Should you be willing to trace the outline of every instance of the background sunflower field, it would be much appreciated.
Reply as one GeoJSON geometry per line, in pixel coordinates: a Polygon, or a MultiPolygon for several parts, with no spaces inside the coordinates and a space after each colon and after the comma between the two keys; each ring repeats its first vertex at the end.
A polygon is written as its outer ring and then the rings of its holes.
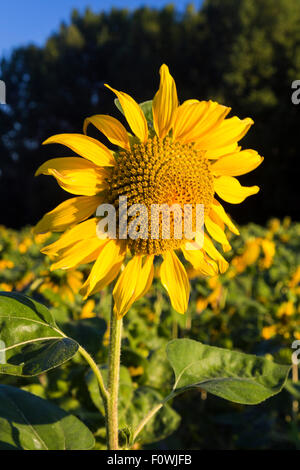
{"type": "MultiPolygon", "coordinates": [[[[190,306],[186,315],[179,315],[171,309],[158,279],[147,296],[136,303],[125,317],[121,380],[121,420],[129,413],[137,417],[148,412],[152,404],[151,394],[165,395],[172,381],[172,371],[164,355],[164,345],[173,338],[189,337],[207,344],[255,354],[283,364],[291,364],[291,343],[300,337],[300,223],[293,223],[288,217],[282,220],[273,219],[264,227],[253,223],[240,227],[241,237],[231,236],[230,269],[225,274],[206,280],[200,280],[191,269],[188,274],[193,283],[190,306]],[[148,400],[139,400],[138,391],[148,389],[148,400]]],[[[191,449],[208,448],[212,449],[277,448],[300,449],[297,401],[300,397],[300,385],[290,379],[281,394],[259,405],[249,407],[230,403],[201,391],[189,392],[175,399],[167,414],[142,436],[141,448],[174,449],[191,449]],[[163,429],[167,439],[161,439],[163,429]]],[[[78,291],[87,266],[66,274],[60,270],[49,273],[49,261],[39,251],[50,235],[34,236],[30,227],[18,231],[0,226],[1,261],[0,290],[13,291],[29,295],[49,307],[61,329],[67,334],[80,342],[95,358],[100,365],[106,361],[108,338],[107,325],[110,307],[110,293],[106,290],[84,302],[78,291]]],[[[95,432],[97,448],[105,448],[105,434],[104,423],[99,416],[99,410],[103,412],[97,385],[84,362],[76,356],[64,366],[34,378],[17,378],[3,375],[0,383],[13,385],[49,400],[82,419],[95,432]]]]}

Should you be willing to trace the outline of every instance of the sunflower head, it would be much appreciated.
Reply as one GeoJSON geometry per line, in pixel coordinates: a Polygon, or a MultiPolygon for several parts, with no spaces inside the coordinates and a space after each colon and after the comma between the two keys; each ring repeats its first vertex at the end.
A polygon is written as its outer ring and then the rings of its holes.
{"type": "MultiPolygon", "coordinates": [[[[175,238],[174,229],[175,222],[173,213],[170,222],[170,238],[163,238],[161,220],[157,230],[156,238],[152,237],[153,228],[152,219],[155,215],[151,209],[156,205],[165,205],[169,207],[177,204],[183,212],[187,204],[191,205],[191,212],[196,218],[195,205],[202,204],[207,211],[212,202],[214,193],[213,182],[213,176],[210,170],[210,164],[203,151],[195,149],[193,144],[182,144],[175,142],[169,137],[162,139],[155,136],[144,143],[134,144],[131,151],[121,152],[108,182],[109,189],[107,196],[108,201],[116,207],[119,219],[120,215],[118,209],[120,197],[125,197],[129,208],[136,204],[141,204],[145,207],[147,220],[140,220],[139,225],[146,227],[146,234],[136,239],[128,239],[128,247],[133,255],[161,255],[167,251],[180,248],[186,241],[183,237],[175,238]]],[[[135,218],[131,216],[129,221],[135,218]]]]}
{"type": "Polygon", "coordinates": [[[179,105],[175,82],[166,65],[162,65],[160,72],[160,86],[152,102],[146,102],[140,105],[129,95],[106,85],[116,96],[118,107],[126,118],[130,132],[115,118],[102,114],[88,117],[84,123],[84,134],[62,134],[51,137],[45,143],[58,143],[69,147],[77,156],[65,158],[55,158],[43,164],[36,173],[54,176],[62,188],[76,196],[65,201],[43,217],[36,227],[36,233],[55,231],[64,232],[60,239],[42,250],[55,260],[52,269],[73,269],[82,263],[95,262],[81,290],[86,297],[100,290],[118,277],[114,288],[115,312],[121,318],[134,302],[148,291],[152,283],[154,272],[153,262],[157,256],[163,259],[159,270],[162,283],[168,292],[173,307],[180,313],[186,312],[190,291],[189,280],[184,266],[178,255],[189,263],[200,275],[213,276],[227,269],[228,263],[214,245],[212,238],[226,251],[231,248],[225,233],[225,225],[235,234],[239,232],[216,197],[234,204],[240,203],[248,196],[258,192],[258,186],[242,187],[235,177],[255,169],[263,160],[254,150],[242,150],[238,143],[253,123],[252,119],[226,118],[231,109],[212,101],[188,100],[179,105]],[[109,236],[109,232],[100,237],[97,229],[104,216],[98,216],[97,208],[104,203],[114,209],[116,229],[115,236],[109,236]],[[99,141],[86,135],[87,129],[91,123],[115,146],[113,152],[99,141]],[[178,236],[176,229],[178,221],[183,225],[186,207],[191,217],[191,231],[178,236]],[[153,206],[167,210],[169,217],[169,230],[167,237],[164,232],[164,215],[153,213],[153,206]],[[202,231],[197,224],[197,206],[202,207],[202,231]],[[120,203],[126,199],[126,214],[122,209],[120,203]],[[134,228],[133,235],[128,237],[129,227],[134,228]],[[125,224],[125,232],[119,228],[125,224]]]}

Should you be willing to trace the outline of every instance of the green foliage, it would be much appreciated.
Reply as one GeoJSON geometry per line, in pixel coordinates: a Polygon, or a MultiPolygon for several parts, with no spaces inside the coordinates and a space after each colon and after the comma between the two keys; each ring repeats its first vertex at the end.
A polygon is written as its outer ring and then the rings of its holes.
{"type": "Polygon", "coordinates": [[[70,320],[63,323],[62,326],[65,334],[74,339],[81,345],[91,354],[95,355],[100,351],[103,338],[107,326],[104,319],[98,318],[84,318],[82,319],[74,320],[70,320]]]}
{"type": "Polygon", "coordinates": [[[80,420],[64,411],[55,405],[32,394],[7,385],[0,385],[0,450],[87,450],[92,448],[95,442],[92,434],[89,430],[80,420]]]}
{"type": "Polygon", "coordinates": [[[175,378],[174,393],[190,388],[198,387],[208,392],[236,403],[245,404],[257,404],[281,391],[290,370],[290,366],[277,365],[269,360],[246,354],[205,345],[190,339],[178,339],[169,343],[167,347],[167,356],[175,372],[175,378]]]}
{"type": "MultiPolygon", "coordinates": [[[[176,430],[180,423],[180,417],[176,411],[171,408],[168,404],[165,404],[158,412],[153,419],[149,421],[138,436],[136,442],[144,444],[156,442],[165,438],[176,430]]],[[[162,395],[150,387],[140,387],[134,391],[134,394],[132,400],[132,405],[128,409],[126,413],[126,420],[131,423],[131,427],[134,431],[145,416],[159,404],[162,402],[162,395]]]]}
{"type": "MultiPolygon", "coordinates": [[[[166,405],[150,421],[137,437],[135,445],[145,448],[196,449],[300,448],[299,415],[292,413],[292,402],[299,399],[299,383],[288,380],[281,392],[258,405],[247,406],[233,401],[247,401],[250,393],[236,389],[232,379],[233,364],[239,364],[240,379],[248,374],[247,386],[251,387],[250,400],[257,397],[257,383],[263,384],[259,388],[259,400],[280,389],[286,369],[291,365],[292,341],[299,338],[300,224],[286,220],[271,220],[267,227],[251,224],[240,228],[240,237],[231,236],[232,251],[224,254],[230,263],[229,271],[215,279],[201,279],[188,268],[192,286],[189,309],[186,315],[179,315],[172,311],[159,279],[155,278],[153,286],[147,295],[134,305],[124,319],[120,397],[120,440],[125,447],[130,447],[135,432],[145,414],[150,408],[168,400],[166,405]],[[195,366],[191,389],[169,400],[174,382],[174,373],[166,353],[166,344],[176,338],[181,342],[197,342],[191,354],[193,361],[197,354],[213,358],[214,367],[205,371],[210,381],[197,386],[198,380],[203,381],[204,367],[195,366]],[[226,374],[221,393],[214,395],[220,374],[220,366],[226,374]],[[263,247],[267,240],[275,248],[273,256],[266,257],[263,247]],[[241,368],[241,352],[250,354],[252,358],[247,367],[241,368]],[[222,357],[217,355],[215,348],[226,348],[222,357]],[[267,370],[270,382],[260,375],[260,371],[267,370]],[[275,371],[281,371],[277,379],[273,380],[275,371]],[[257,371],[257,377],[252,376],[253,369],[257,371]]],[[[96,438],[95,449],[106,449],[104,411],[97,383],[87,364],[79,354],[73,354],[80,343],[90,352],[105,376],[104,366],[107,362],[107,325],[110,307],[110,295],[106,290],[94,296],[90,308],[78,293],[79,285],[70,288],[70,280],[63,271],[49,272],[49,260],[39,252],[41,246],[55,240],[55,235],[43,240],[34,238],[29,227],[18,232],[0,227],[0,289],[14,290],[0,295],[1,340],[12,346],[17,342],[29,341],[34,333],[43,340],[26,343],[26,349],[17,350],[13,347],[6,352],[7,364],[0,364],[1,369],[11,368],[16,375],[0,374],[1,384],[13,386],[53,403],[69,414],[73,414],[86,424],[96,438]],[[69,355],[69,360],[61,364],[60,346],[62,340],[63,351],[69,355]],[[47,370],[50,364],[61,366],[47,370]],[[42,337],[54,336],[53,341],[42,337]],[[60,332],[68,336],[67,341],[60,332]],[[30,375],[42,371],[39,375],[30,375]]],[[[83,281],[89,270],[89,266],[83,266],[71,274],[83,281]]],[[[188,354],[178,352],[179,361],[188,361],[188,354]]],[[[188,384],[178,382],[182,391],[188,384]]]]}
{"type": "Polygon", "coordinates": [[[2,293],[0,296],[0,323],[1,339],[5,345],[3,351],[6,363],[0,364],[0,373],[22,376],[30,376],[37,375],[58,366],[62,364],[74,356],[78,349],[78,343],[69,338],[65,338],[58,329],[51,313],[42,305],[35,301],[16,293],[2,293]]]}
{"type": "MultiPolygon", "coordinates": [[[[128,444],[132,441],[134,432],[137,427],[145,416],[158,404],[163,400],[162,395],[152,387],[148,386],[144,386],[136,388],[126,367],[122,366],[120,372],[120,387],[119,391],[120,395],[119,406],[119,428],[128,434],[128,444]]],[[[180,421],[179,415],[169,405],[165,405],[159,412],[157,416],[148,423],[138,437],[138,443],[145,444],[155,442],[163,439],[176,430],[180,421]]],[[[92,399],[95,405],[104,417],[104,408],[95,376],[90,371],[86,377],[87,385],[92,399]]],[[[105,381],[107,381],[107,368],[102,368],[101,370],[105,381]]],[[[152,376],[149,381],[152,385],[152,376]]],[[[123,350],[123,355],[127,354],[123,350]]]]}
{"type": "MultiPolygon", "coordinates": [[[[242,177],[246,185],[257,184],[264,188],[262,192],[241,206],[234,206],[231,213],[243,223],[253,220],[260,223],[272,216],[284,217],[287,212],[295,219],[299,214],[296,205],[298,185],[296,167],[298,156],[298,132],[299,108],[291,103],[291,83],[300,77],[300,3],[294,0],[262,0],[258,3],[251,0],[207,0],[198,11],[190,5],[181,15],[170,5],[160,10],[141,8],[133,12],[115,9],[107,13],[94,13],[88,9],[82,15],[74,11],[69,23],[50,36],[43,47],[29,46],[15,49],[11,55],[1,59],[1,79],[6,82],[8,106],[0,108],[1,135],[0,143],[1,159],[1,175],[0,194],[1,200],[11,200],[10,207],[3,207],[2,222],[9,226],[20,227],[27,223],[35,223],[47,209],[51,209],[63,199],[63,193],[50,178],[33,179],[34,172],[43,161],[53,157],[53,148],[41,148],[41,142],[51,135],[61,132],[80,132],[84,118],[93,114],[110,113],[122,118],[114,109],[112,94],[103,85],[108,82],[117,89],[128,92],[139,102],[153,98],[158,86],[158,69],[163,62],[167,63],[176,80],[180,101],[191,98],[218,100],[231,108],[233,115],[253,117],[255,125],[241,145],[256,149],[265,157],[264,164],[253,174],[242,177]]],[[[65,155],[64,150],[57,146],[58,155],[65,155]]],[[[94,136],[100,137],[95,129],[94,136]]]]}

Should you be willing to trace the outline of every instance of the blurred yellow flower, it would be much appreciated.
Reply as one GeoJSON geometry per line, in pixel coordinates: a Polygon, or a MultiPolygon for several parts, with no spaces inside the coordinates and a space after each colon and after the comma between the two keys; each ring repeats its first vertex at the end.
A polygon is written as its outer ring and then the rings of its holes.
{"type": "Polygon", "coordinates": [[[1,283],[0,286],[0,290],[8,292],[11,292],[13,290],[13,286],[11,284],[5,283],[1,283]]]}
{"type": "Polygon", "coordinates": [[[289,287],[292,289],[294,289],[300,282],[300,266],[298,266],[291,279],[289,283],[289,287]]]}
{"type": "Polygon", "coordinates": [[[41,244],[45,242],[51,235],[51,232],[45,232],[47,233],[38,234],[34,235],[34,239],[37,244],[41,244]]]}
{"type": "Polygon", "coordinates": [[[42,293],[47,289],[51,291],[60,295],[63,300],[68,300],[73,303],[74,299],[74,295],[78,293],[80,288],[82,284],[83,275],[80,271],[74,270],[69,270],[63,278],[58,278],[55,274],[51,276],[51,274],[45,277],[43,281],[38,290],[42,293]]]}
{"type": "Polygon", "coordinates": [[[277,233],[280,228],[280,220],[276,218],[272,219],[271,219],[269,223],[269,229],[272,234],[273,234],[277,233]]]}
{"type": "Polygon", "coordinates": [[[267,326],[263,327],[262,332],[262,337],[267,340],[276,335],[277,334],[277,330],[276,325],[271,325],[273,326],[267,326]]]}
{"type": "Polygon", "coordinates": [[[23,278],[16,282],[15,287],[16,290],[18,291],[22,291],[27,287],[28,287],[33,280],[35,276],[33,272],[27,272],[24,276],[23,278]]]}
{"type": "Polygon", "coordinates": [[[131,376],[134,377],[141,375],[144,373],[144,368],[141,366],[133,367],[135,366],[130,366],[128,369],[131,376]]]}
{"type": "Polygon", "coordinates": [[[19,251],[21,254],[25,254],[30,246],[31,246],[33,242],[31,238],[27,237],[23,239],[23,240],[19,245],[19,251]]]}
{"type": "Polygon", "coordinates": [[[260,244],[259,240],[255,238],[256,239],[251,239],[246,241],[244,251],[242,255],[234,257],[231,264],[235,269],[238,273],[240,273],[244,271],[247,267],[248,266],[254,264],[258,258],[260,253],[260,244]]]}
{"type": "Polygon", "coordinates": [[[209,304],[215,312],[218,311],[218,308],[222,299],[223,291],[223,287],[221,283],[219,281],[218,277],[214,277],[210,279],[209,279],[208,283],[209,285],[213,290],[206,298],[202,297],[199,297],[196,302],[196,309],[197,313],[200,313],[207,308],[209,304]]]}
{"type": "Polygon", "coordinates": [[[96,316],[95,312],[94,314],[95,303],[93,299],[89,299],[85,304],[82,309],[81,313],[80,318],[91,318],[96,316]]]}
{"type": "Polygon", "coordinates": [[[13,261],[4,259],[5,260],[0,260],[0,270],[5,269],[11,269],[15,266],[13,261]]]}
{"type": "MultiPolygon", "coordinates": [[[[246,241],[244,251],[242,255],[234,257],[231,263],[235,269],[236,273],[242,273],[249,266],[255,264],[260,256],[261,252],[263,253],[264,257],[259,260],[259,267],[262,269],[268,269],[272,264],[276,249],[275,243],[267,238],[255,237],[257,238],[252,238],[246,241]]],[[[235,273],[233,271],[230,277],[234,277],[235,273]]]]}
{"type": "Polygon", "coordinates": [[[285,316],[283,315],[289,316],[293,315],[295,311],[295,309],[293,301],[286,301],[288,302],[283,302],[280,306],[277,311],[277,316],[280,317],[285,316]]]}
{"type": "Polygon", "coordinates": [[[261,246],[264,254],[264,258],[261,261],[260,266],[264,269],[269,269],[272,264],[275,253],[275,244],[273,241],[266,239],[262,239],[261,242],[261,246]]]}

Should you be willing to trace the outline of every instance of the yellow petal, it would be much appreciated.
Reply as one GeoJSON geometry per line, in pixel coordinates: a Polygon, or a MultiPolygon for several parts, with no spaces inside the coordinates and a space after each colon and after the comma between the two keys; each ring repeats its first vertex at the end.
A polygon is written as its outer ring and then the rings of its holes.
{"type": "Polygon", "coordinates": [[[97,236],[96,231],[98,220],[97,218],[92,218],[77,225],[73,227],[64,233],[58,240],[51,244],[41,249],[42,253],[52,256],[57,256],[61,251],[82,240],[87,239],[94,238],[97,236]]]}
{"type": "Polygon", "coordinates": [[[173,308],[179,313],[183,314],[187,310],[190,291],[190,287],[188,277],[186,271],[184,267],[176,255],[173,251],[168,251],[163,256],[164,260],[163,261],[160,268],[160,273],[161,281],[163,285],[166,289],[169,295],[173,308]]]}
{"type": "Polygon", "coordinates": [[[55,263],[51,265],[51,271],[58,269],[68,269],[73,268],[77,266],[82,263],[88,256],[107,242],[106,240],[101,240],[97,238],[92,239],[84,239],[73,245],[68,249],[66,249],[64,253],[55,263]]]}
{"type": "Polygon", "coordinates": [[[105,84],[105,86],[115,93],[120,102],[122,108],[125,116],[129,125],[134,133],[143,143],[147,141],[148,135],[148,127],[146,119],[142,110],[136,101],[132,97],[127,94],[123,92],[118,91],[109,86],[110,85],[105,84]]]}
{"type": "MultiPolygon", "coordinates": [[[[108,269],[105,275],[99,278],[99,279],[93,287],[94,288],[90,288],[89,278],[82,287],[80,293],[83,295],[85,300],[89,296],[94,294],[102,290],[112,282],[116,278],[119,273],[123,263],[125,257],[118,257],[108,269]]],[[[100,256],[101,252],[97,255],[100,256]]]]}
{"type": "Polygon", "coordinates": [[[173,134],[174,140],[180,140],[181,142],[185,142],[192,141],[194,137],[191,137],[196,126],[200,124],[209,106],[209,102],[205,101],[199,102],[185,102],[179,106],[176,112],[173,128],[173,134]]]}
{"type": "Polygon", "coordinates": [[[148,256],[143,266],[142,265],[142,256],[134,256],[128,263],[119,278],[115,286],[113,293],[115,304],[115,312],[118,318],[122,318],[127,312],[133,303],[145,294],[149,289],[152,283],[154,273],[153,260],[153,256],[148,256]]]}
{"type": "Polygon", "coordinates": [[[59,172],[54,169],[49,169],[49,174],[53,175],[56,179],[59,185],[66,191],[72,194],[90,196],[96,195],[107,188],[107,182],[106,180],[109,175],[106,169],[102,168],[96,169],[74,170],[70,170],[59,172]]]}
{"type": "Polygon", "coordinates": [[[211,207],[212,211],[216,213],[223,221],[231,231],[237,235],[241,234],[240,233],[236,226],[233,223],[230,218],[226,213],[222,205],[215,199],[214,199],[211,207]]]}
{"type": "Polygon", "coordinates": [[[222,175],[229,176],[237,176],[245,174],[255,169],[262,163],[263,159],[256,151],[248,149],[250,150],[244,150],[240,152],[236,152],[219,158],[216,162],[212,164],[211,169],[214,174],[218,176],[222,175]]]}
{"type": "Polygon", "coordinates": [[[153,263],[154,257],[153,255],[148,255],[142,267],[141,274],[138,280],[135,293],[135,301],[139,299],[145,295],[151,287],[154,275],[154,267],[153,263]]]}
{"type": "MultiPolygon", "coordinates": [[[[221,228],[222,231],[225,232],[225,225],[223,220],[219,217],[217,213],[216,213],[212,210],[210,210],[209,217],[211,221],[221,228]]],[[[230,251],[231,247],[228,241],[226,241],[226,242],[222,244],[222,248],[224,252],[230,251]]]]}
{"type": "Polygon", "coordinates": [[[115,240],[104,240],[103,247],[91,271],[89,276],[84,285],[81,292],[86,292],[86,296],[90,295],[93,291],[95,287],[101,285],[99,284],[107,281],[107,276],[110,278],[111,271],[116,264],[120,268],[123,261],[125,255],[124,250],[121,249],[121,245],[115,240]]]}
{"type": "Polygon", "coordinates": [[[228,146],[237,142],[247,133],[250,127],[253,123],[253,119],[247,118],[241,120],[235,116],[225,120],[215,129],[205,135],[197,141],[197,149],[209,150],[216,149],[223,147],[228,146]]]}
{"type": "Polygon", "coordinates": [[[63,157],[59,158],[51,159],[43,163],[38,169],[35,174],[36,177],[41,174],[48,175],[52,175],[51,170],[55,170],[61,173],[68,171],[77,170],[82,170],[95,169],[98,167],[94,164],[82,158],[78,157],[63,157]]]}
{"type": "Polygon", "coordinates": [[[203,250],[196,250],[190,249],[190,242],[187,242],[185,246],[181,248],[183,253],[186,260],[190,262],[195,270],[199,272],[199,274],[206,276],[214,276],[218,273],[218,269],[215,263],[212,262],[209,258],[205,256],[203,250]]]}
{"type": "Polygon", "coordinates": [[[97,140],[85,135],[81,134],[59,134],[51,137],[44,141],[43,145],[52,143],[61,144],[66,146],[79,155],[94,163],[99,166],[115,166],[115,160],[111,151],[97,140]]]}
{"type": "MultiPolygon", "coordinates": [[[[214,160],[224,156],[240,150],[241,148],[242,147],[238,146],[237,142],[234,143],[227,146],[209,150],[209,148],[206,152],[206,158],[214,160]]],[[[196,146],[197,148],[197,143],[196,146]]]]}
{"type": "Polygon", "coordinates": [[[173,132],[176,139],[184,143],[193,142],[197,142],[214,129],[219,126],[226,116],[230,111],[230,108],[226,107],[215,102],[209,101],[193,102],[186,102],[177,109],[173,132]]]}
{"type": "Polygon", "coordinates": [[[39,221],[34,230],[35,233],[45,233],[49,231],[57,232],[66,230],[68,228],[73,224],[81,222],[91,216],[96,210],[98,206],[102,202],[102,198],[98,196],[88,197],[90,196],[82,196],[69,199],[60,204],[56,208],[44,215],[42,219],[39,221]]]}
{"type": "Polygon", "coordinates": [[[228,176],[222,176],[215,179],[214,185],[216,193],[224,200],[229,203],[236,204],[240,203],[245,200],[249,196],[258,193],[259,189],[259,186],[245,187],[241,186],[239,182],[236,178],[228,176]]]}
{"type": "Polygon", "coordinates": [[[225,234],[223,229],[214,221],[212,219],[210,216],[206,216],[205,219],[205,226],[208,232],[215,240],[223,245],[229,245],[228,240],[225,234]]]}
{"type": "Polygon", "coordinates": [[[204,249],[209,256],[214,260],[218,261],[219,268],[221,273],[225,272],[226,271],[228,267],[228,263],[218,250],[217,250],[209,237],[205,233],[204,238],[204,249]]]}
{"type": "Polygon", "coordinates": [[[134,256],[127,264],[125,268],[119,277],[117,282],[113,291],[113,295],[115,304],[115,311],[118,317],[118,318],[122,318],[127,312],[134,299],[134,295],[139,276],[141,275],[142,256],[134,256]]]}
{"type": "Polygon", "coordinates": [[[204,260],[204,254],[203,250],[199,249],[194,249],[194,247],[193,243],[189,242],[187,242],[184,247],[180,247],[183,253],[186,260],[191,263],[194,268],[194,269],[198,270],[204,260]]]}
{"type": "Polygon", "coordinates": [[[85,119],[83,128],[83,132],[86,133],[87,128],[90,123],[94,125],[97,129],[105,135],[111,143],[120,147],[128,150],[130,149],[128,133],[124,126],[116,119],[108,115],[95,115],[85,119]]]}
{"type": "Polygon", "coordinates": [[[153,112],[153,122],[155,131],[159,138],[163,138],[167,135],[173,124],[175,116],[175,112],[178,106],[178,100],[176,86],[174,79],[170,74],[167,66],[164,63],[160,68],[160,84],[159,89],[155,95],[152,106],[153,112]]]}

